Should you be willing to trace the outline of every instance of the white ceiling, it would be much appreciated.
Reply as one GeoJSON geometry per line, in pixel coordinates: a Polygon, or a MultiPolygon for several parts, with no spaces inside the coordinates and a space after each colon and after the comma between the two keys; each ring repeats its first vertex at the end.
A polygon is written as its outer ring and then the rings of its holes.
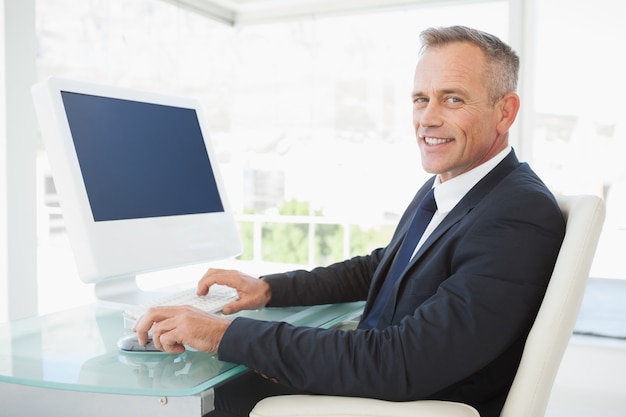
{"type": "Polygon", "coordinates": [[[270,21],[318,16],[323,15],[342,14],[384,9],[410,7],[420,4],[436,2],[440,4],[444,1],[454,1],[451,0],[309,0],[164,0],[171,3],[211,17],[232,25],[259,23],[270,21]]]}

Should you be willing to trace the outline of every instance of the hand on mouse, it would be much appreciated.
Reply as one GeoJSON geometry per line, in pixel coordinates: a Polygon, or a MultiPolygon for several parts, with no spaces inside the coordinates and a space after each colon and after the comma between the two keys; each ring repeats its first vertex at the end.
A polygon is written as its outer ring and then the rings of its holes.
{"type": "Polygon", "coordinates": [[[203,352],[216,353],[223,335],[231,322],[229,319],[204,312],[195,308],[187,306],[176,306],[174,307],[157,307],[149,309],[137,322],[132,330],[137,333],[140,344],[144,345],[148,340],[148,334],[150,330],[154,345],[159,349],[168,353],[177,354],[185,351],[185,345],[203,352]]]}

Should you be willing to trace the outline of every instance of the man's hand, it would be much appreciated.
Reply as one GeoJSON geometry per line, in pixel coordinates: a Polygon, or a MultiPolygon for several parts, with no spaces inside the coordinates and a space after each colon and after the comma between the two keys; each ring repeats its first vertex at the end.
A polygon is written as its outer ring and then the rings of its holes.
{"type": "Polygon", "coordinates": [[[238,293],[239,299],[224,306],[221,313],[228,314],[232,314],[244,310],[252,310],[261,308],[268,304],[271,298],[271,291],[268,283],[265,281],[240,272],[235,270],[209,269],[199,281],[197,295],[206,295],[211,285],[216,284],[226,285],[235,289],[238,293]]]}
{"type": "Polygon", "coordinates": [[[177,307],[157,307],[149,309],[137,322],[133,329],[138,335],[139,342],[143,345],[148,341],[148,331],[152,330],[152,338],[156,347],[163,351],[175,354],[185,352],[185,344],[197,350],[216,354],[223,335],[231,322],[229,319],[204,312],[195,308],[187,306],[179,306],[177,307]]]}

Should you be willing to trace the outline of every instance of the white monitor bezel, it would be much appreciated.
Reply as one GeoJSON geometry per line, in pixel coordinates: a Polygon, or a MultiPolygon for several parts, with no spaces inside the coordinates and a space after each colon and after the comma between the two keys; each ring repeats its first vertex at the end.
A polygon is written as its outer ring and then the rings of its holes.
{"type": "Polygon", "coordinates": [[[32,93],[48,157],[80,279],[87,283],[97,283],[117,278],[124,278],[150,272],[237,256],[243,251],[234,217],[225,192],[216,155],[210,141],[209,131],[199,101],[191,98],[155,93],[74,80],[51,77],[33,86],[32,93]],[[196,112],[223,206],[224,212],[98,222],[94,221],[61,95],[63,91],[192,109],[196,112]]]}

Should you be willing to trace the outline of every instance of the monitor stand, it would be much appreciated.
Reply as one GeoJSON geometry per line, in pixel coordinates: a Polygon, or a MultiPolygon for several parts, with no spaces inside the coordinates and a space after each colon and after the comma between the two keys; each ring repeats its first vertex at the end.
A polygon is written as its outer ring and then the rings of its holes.
{"type": "Polygon", "coordinates": [[[162,296],[167,293],[162,292],[146,291],[140,288],[137,284],[136,275],[130,275],[117,278],[108,279],[95,284],[95,294],[98,300],[112,302],[129,305],[138,305],[143,304],[162,296]]]}

